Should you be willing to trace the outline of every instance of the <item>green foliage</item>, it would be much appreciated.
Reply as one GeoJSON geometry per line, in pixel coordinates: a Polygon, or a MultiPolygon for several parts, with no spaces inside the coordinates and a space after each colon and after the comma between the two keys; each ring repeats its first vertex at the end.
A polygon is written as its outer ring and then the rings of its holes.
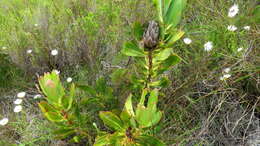
{"type": "Polygon", "coordinates": [[[160,120],[162,116],[162,112],[158,111],[157,110],[158,94],[158,90],[154,90],[150,92],[150,94],[149,96],[147,90],[144,90],[142,94],[141,98],[136,110],[136,120],[140,126],[140,127],[145,128],[153,126],[157,124],[160,120]],[[147,106],[144,105],[145,99],[146,98],[148,98],[148,101],[147,106]]]}
{"type": "MultiPolygon", "coordinates": [[[[8,89],[9,87],[13,88],[14,87],[19,88],[19,85],[17,84],[17,80],[19,80],[19,78],[23,76],[22,72],[17,68],[16,67],[10,60],[10,58],[6,53],[1,51],[1,48],[0,50],[0,90],[3,89],[8,89]]],[[[1,96],[1,92],[0,94],[1,96]]]]}
{"type": "Polygon", "coordinates": [[[77,84],[76,87],[81,90],[86,94],[84,98],[82,98],[80,103],[86,107],[91,109],[95,108],[96,111],[101,110],[105,108],[115,108],[119,105],[117,105],[118,101],[115,98],[113,94],[113,90],[107,83],[107,82],[104,77],[99,77],[101,78],[98,78],[93,86],[92,86],[85,84],[77,84]]]}
{"type": "Polygon", "coordinates": [[[132,94],[127,99],[124,108],[120,115],[120,117],[115,114],[111,112],[100,112],[99,116],[103,121],[105,125],[115,131],[112,134],[104,132],[100,132],[100,135],[97,137],[94,146],[108,145],[120,145],[124,146],[139,145],[160,146],[164,146],[165,144],[156,138],[150,135],[146,135],[146,129],[155,125],[160,121],[162,114],[160,111],[157,111],[158,94],[158,90],[153,90],[148,96],[148,91],[144,89],[142,96],[138,105],[135,112],[132,105],[132,94]],[[144,104],[147,97],[148,99],[147,108],[144,104]]]}
{"type": "MultiPolygon", "coordinates": [[[[55,134],[57,139],[63,139],[68,138],[73,135],[76,136],[82,137],[82,138],[87,136],[86,132],[82,129],[78,129],[79,124],[80,125],[79,121],[82,120],[80,116],[77,116],[77,107],[74,103],[76,94],[75,93],[75,85],[73,84],[72,83],[69,91],[67,94],[63,87],[58,74],[54,71],[51,73],[45,73],[44,76],[39,77],[39,82],[42,92],[45,94],[47,102],[46,101],[42,101],[38,104],[45,117],[59,128],[53,132],[55,134]]],[[[75,137],[70,140],[73,141],[78,141],[78,138],[75,137]]]]}
{"type": "Polygon", "coordinates": [[[133,42],[126,42],[124,45],[124,46],[121,52],[126,55],[128,56],[139,57],[145,57],[144,51],[143,50],[139,48],[137,44],[133,42]]]}
{"type": "Polygon", "coordinates": [[[260,5],[256,6],[256,7],[253,12],[253,19],[254,19],[256,23],[260,23],[260,5]]]}

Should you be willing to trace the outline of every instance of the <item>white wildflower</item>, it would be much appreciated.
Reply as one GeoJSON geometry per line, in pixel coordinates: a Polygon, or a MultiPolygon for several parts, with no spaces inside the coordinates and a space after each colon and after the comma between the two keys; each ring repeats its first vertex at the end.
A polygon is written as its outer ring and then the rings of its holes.
{"type": "Polygon", "coordinates": [[[225,74],[223,75],[224,79],[230,78],[232,76],[229,74],[225,74]]]}
{"type": "Polygon", "coordinates": [[[244,26],[243,28],[248,31],[249,31],[251,27],[249,26],[244,26]]]}
{"type": "Polygon", "coordinates": [[[238,28],[234,25],[230,25],[226,28],[230,31],[236,31],[237,29],[238,28]]]}
{"type": "Polygon", "coordinates": [[[2,118],[4,119],[0,120],[0,125],[4,126],[5,125],[9,122],[9,119],[7,118],[2,118]]]}
{"type": "Polygon", "coordinates": [[[72,78],[70,77],[68,77],[67,80],[68,83],[72,82],[72,78]]]}
{"type": "Polygon", "coordinates": [[[6,50],[8,48],[4,46],[3,45],[2,50],[6,50]]]}
{"type": "Polygon", "coordinates": [[[228,73],[232,70],[230,68],[226,68],[223,70],[225,73],[228,73]]]}
{"type": "Polygon", "coordinates": [[[58,76],[60,73],[61,72],[57,70],[53,70],[58,76]]]}
{"type": "Polygon", "coordinates": [[[21,105],[17,105],[16,107],[15,105],[14,112],[17,113],[22,111],[22,106],[21,105]]]}
{"type": "Polygon", "coordinates": [[[237,15],[239,11],[239,8],[237,4],[235,4],[231,7],[230,8],[228,13],[228,17],[232,18],[233,17],[237,15]]]}
{"type": "Polygon", "coordinates": [[[24,98],[26,94],[26,92],[21,92],[17,94],[17,97],[20,98],[24,98]]]}
{"type": "Polygon", "coordinates": [[[27,51],[27,54],[31,54],[32,52],[31,48],[30,50],[29,48],[27,51]]]}
{"type": "Polygon", "coordinates": [[[18,105],[21,104],[23,100],[21,99],[16,99],[14,102],[14,104],[18,105]]]}
{"type": "Polygon", "coordinates": [[[32,98],[37,99],[43,97],[39,94],[36,95],[32,98]]]}
{"type": "Polygon", "coordinates": [[[240,47],[242,48],[238,48],[237,51],[240,52],[245,48],[240,47]]]}
{"type": "Polygon", "coordinates": [[[213,43],[212,42],[208,42],[204,44],[204,50],[207,51],[211,51],[213,48],[213,43]]]}
{"type": "Polygon", "coordinates": [[[39,27],[38,26],[37,22],[36,24],[34,24],[35,27],[39,27]]]}
{"type": "Polygon", "coordinates": [[[221,82],[222,81],[227,79],[231,77],[231,75],[229,74],[224,74],[224,75],[220,77],[221,82]]]}
{"type": "Polygon", "coordinates": [[[51,55],[55,56],[58,55],[58,51],[59,50],[55,49],[51,51],[51,55]]]}
{"type": "Polygon", "coordinates": [[[184,38],[183,40],[186,45],[187,43],[187,45],[192,43],[192,40],[189,38],[184,38]]]}

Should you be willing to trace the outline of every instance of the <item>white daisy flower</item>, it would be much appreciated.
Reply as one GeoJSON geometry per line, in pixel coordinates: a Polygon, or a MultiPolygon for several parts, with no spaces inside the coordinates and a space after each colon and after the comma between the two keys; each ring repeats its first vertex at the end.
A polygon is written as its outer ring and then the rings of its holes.
{"type": "Polygon", "coordinates": [[[57,70],[53,70],[58,76],[60,73],[61,72],[57,70]]]}
{"type": "Polygon", "coordinates": [[[230,68],[226,68],[223,70],[225,73],[228,73],[232,70],[230,68]]]}
{"type": "Polygon", "coordinates": [[[231,77],[231,75],[229,74],[225,74],[222,76],[226,79],[231,77]]]}
{"type": "Polygon", "coordinates": [[[185,38],[183,39],[184,43],[188,45],[192,43],[192,40],[189,38],[185,38]]]}
{"type": "Polygon", "coordinates": [[[55,49],[51,51],[51,55],[55,56],[58,55],[58,51],[59,50],[55,49]]]}
{"type": "Polygon", "coordinates": [[[205,43],[204,46],[204,50],[207,51],[211,51],[213,48],[213,43],[209,41],[210,42],[205,43]]]}
{"type": "Polygon", "coordinates": [[[21,104],[23,100],[21,99],[16,99],[14,102],[14,104],[18,105],[21,104]]]}
{"type": "Polygon", "coordinates": [[[32,98],[37,99],[43,97],[39,94],[36,95],[32,98]]]}
{"type": "Polygon", "coordinates": [[[9,121],[9,119],[7,118],[2,118],[4,119],[0,120],[0,125],[2,126],[6,125],[9,121]]]}
{"type": "Polygon", "coordinates": [[[230,31],[236,31],[237,29],[238,28],[234,25],[230,25],[226,28],[230,31]]]}
{"type": "Polygon", "coordinates": [[[31,54],[32,52],[31,48],[30,50],[29,48],[27,51],[27,54],[31,54]]]}
{"type": "Polygon", "coordinates": [[[8,48],[4,46],[3,45],[2,50],[6,50],[8,48]]]}
{"type": "Polygon", "coordinates": [[[239,8],[237,4],[235,4],[231,7],[230,8],[228,13],[228,17],[232,18],[233,17],[237,15],[239,11],[239,8]]]}
{"type": "Polygon", "coordinates": [[[222,81],[227,79],[231,77],[231,75],[229,74],[224,74],[224,75],[220,77],[221,82],[222,81]]]}
{"type": "Polygon", "coordinates": [[[38,26],[37,22],[36,24],[34,24],[35,27],[39,27],[38,26]]]}
{"type": "Polygon", "coordinates": [[[17,107],[16,105],[13,111],[16,113],[23,111],[22,110],[22,106],[21,105],[17,105],[17,107]]]}
{"type": "Polygon", "coordinates": [[[17,97],[20,98],[24,98],[26,94],[26,92],[21,92],[17,94],[17,97]]]}
{"type": "Polygon", "coordinates": [[[248,31],[252,28],[250,26],[246,26],[242,27],[245,28],[243,29],[248,31]]]}
{"type": "Polygon", "coordinates": [[[240,47],[242,48],[238,48],[237,51],[240,52],[245,48],[240,47]]]}
{"type": "Polygon", "coordinates": [[[67,80],[68,83],[72,82],[72,78],[70,77],[68,77],[67,80]]]}

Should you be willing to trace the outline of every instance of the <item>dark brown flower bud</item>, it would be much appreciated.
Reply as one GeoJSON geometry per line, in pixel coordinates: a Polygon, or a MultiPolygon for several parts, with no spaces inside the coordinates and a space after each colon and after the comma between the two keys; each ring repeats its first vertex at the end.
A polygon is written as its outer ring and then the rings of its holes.
{"type": "Polygon", "coordinates": [[[149,24],[147,29],[144,33],[143,37],[144,47],[149,49],[153,49],[154,48],[158,45],[159,39],[159,24],[155,21],[149,21],[149,24]]]}

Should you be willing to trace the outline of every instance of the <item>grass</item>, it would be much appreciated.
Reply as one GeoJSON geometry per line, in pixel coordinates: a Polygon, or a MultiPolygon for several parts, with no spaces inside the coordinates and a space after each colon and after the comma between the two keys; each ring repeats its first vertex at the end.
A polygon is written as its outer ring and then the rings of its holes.
{"type": "MultiPolygon", "coordinates": [[[[172,69],[168,74],[171,80],[170,85],[164,90],[160,103],[160,109],[164,111],[164,118],[155,129],[156,136],[163,140],[169,145],[243,145],[257,143],[259,128],[260,109],[259,68],[260,61],[259,36],[260,31],[258,22],[254,20],[253,12],[257,4],[256,0],[246,1],[242,0],[232,1],[219,0],[215,1],[199,0],[190,0],[180,26],[186,32],[184,37],[192,38],[192,43],[188,46],[181,40],[176,43],[174,51],[183,58],[183,62],[172,69]],[[234,18],[227,18],[228,10],[234,3],[238,4],[240,9],[239,14],[234,18]],[[219,80],[225,68],[231,68],[231,77],[223,82],[219,80]],[[203,45],[208,41],[212,41],[214,46],[211,52],[204,52],[203,45]],[[235,24],[239,29],[234,32],[227,31],[227,25],[235,24]],[[248,25],[252,27],[249,32],[242,28],[248,25]],[[240,53],[236,50],[241,47],[245,48],[240,53]]],[[[37,91],[34,86],[36,77],[32,77],[36,72],[40,74],[55,68],[61,70],[62,80],[65,81],[68,76],[73,77],[73,81],[94,85],[98,77],[104,76],[115,90],[114,94],[118,101],[122,101],[126,98],[118,95],[128,95],[128,90],[111,84],[109,74],[115,69],[110,66],[104,66],[101,61],[126,68],[126,58],[122,58],[118,54],[124,40],[130,40],[130,25],[137,20],[144,22],[154,18],[152,7],[146,3],[149,1],[106,2],[99,0],[95,3],[91,1],[84,3],[80,0],[73,2],[68,0],[64,1],[28,1],[28,5],[16,0],[8,1],[0,1],[1,5],[0,11],[2,30],[0,34],[0,46],[7,46],[7,50],[0,51],[10,56],[1,57],[0,74],[1,93],[0,98],[0,118],[4,116],[10,117],[8,128],[0,127],[0,145],[68,145],[67,141],[54,140],[49,122],[43,119],[42,115],[37,107],[37,102],[31,98],[25,99],[25,111],[20,114],[13,114],[13,101],[18,91],[26,91],[33,96],[37,91]],[[60,51],[58,58],[52,58],[48,52],[55,47],[60,51]],[[25,53],[27,48],[32,48],[35,53],[31,58],[25,53]],[[39,28],[35,28],[34,24],[39,24],[39,28]],[[25,34],[28,30],[30,33],[29,37],[25,34]],[[63,4],[59,7],[55,7],[59,3],[63,4]],[[70,25],[75,22],[75,26],[70,25]],[[51,27],[46,30],[46,26],[51,27]]],[[[93,120],[98,122],[98,118],[94,116],[93,120]]],[[[87,115],[90,111],[85,111],[87,115]]]]}

